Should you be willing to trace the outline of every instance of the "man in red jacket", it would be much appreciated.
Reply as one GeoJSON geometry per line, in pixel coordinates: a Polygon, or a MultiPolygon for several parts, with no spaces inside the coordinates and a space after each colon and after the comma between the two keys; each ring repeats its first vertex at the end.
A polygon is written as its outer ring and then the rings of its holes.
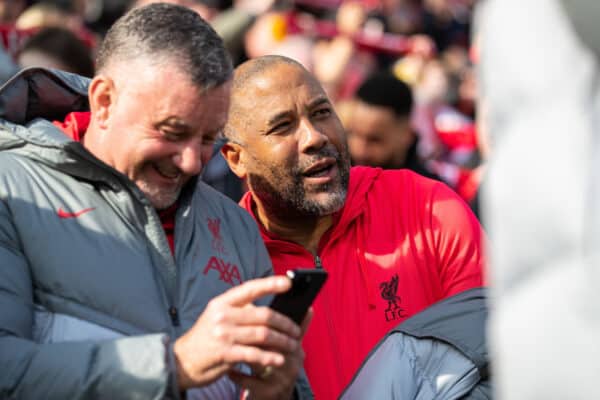
{"type": "Polygon", "coordinates": [[[483,285],[482,231],[476,219],[463,201],[444,184],[419,176],[408,170],[385,170],[365,167],[350,168],[345,133],[329,99],[316,79],[296,62],[280,56],[269,56],[247,61],[236,70],[232,92],[232,101],[226,132],[229,142],[222,151],[233,171],[247,181],[250,191],[240,202],[257,220],[277,274],[295,268],[325,268],[330,276],[314,305],[315,315],[303,342],[306,354],[305,367],[317,399],[334,399],[342,392],[370,350],[384,334],[407,318],[439,300],[467,289],[483,285]]]}

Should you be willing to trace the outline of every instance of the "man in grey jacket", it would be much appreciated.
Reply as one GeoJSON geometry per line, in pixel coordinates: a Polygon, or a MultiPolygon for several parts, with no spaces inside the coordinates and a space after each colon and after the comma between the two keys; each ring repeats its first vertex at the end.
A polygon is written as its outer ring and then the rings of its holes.
{"type": "Polygon", "coordinates": [[[260,305],[262,297],[287,290],[291,284],[285,277],[271,277],[271,263],[254,223],[241,208],[196,179],[227,117],[232,66],[219,37],[196,13],[179,6],[156,4],[129,12],[111,28],[98,54],[97,74],[92,81],[61,72],[38,69],[25,70],[0,89],[0,371],[0,398],[51,399],[179,398],[186,390],[188,398],[239,399],[243,388],[253,398],[280,398],[303,397],[305,386],[294,385],[304,359],[300,343],[308,318],[301,328],[282,315],[260,305]]]}

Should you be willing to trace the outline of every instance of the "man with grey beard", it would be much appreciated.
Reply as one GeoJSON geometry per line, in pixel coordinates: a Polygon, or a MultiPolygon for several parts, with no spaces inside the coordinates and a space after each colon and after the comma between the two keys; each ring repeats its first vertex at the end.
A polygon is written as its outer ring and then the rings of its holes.
{"type": "Polygon", "coordinates": [[[350,168],[345,133],[329,99],[317,80],[297,62],[278,56],[267,56],[248,61],[237,68],[233,82],[231,103],[225,133],[229,140],[221,151],[235,174],[247,180],[249,191],[240,203],[257,220],[277,275],[293,268],[325,268],[331,275],[314,304],[315,316],[304,338],[305,368],[317,399],[332,399],[338,397],[371,349],[391,328],[440,299],[483,284],[482,231],[476,219],[464,202],[444,184],[419,176],[408,170],[385,170],[365,167],[350,168]]]}

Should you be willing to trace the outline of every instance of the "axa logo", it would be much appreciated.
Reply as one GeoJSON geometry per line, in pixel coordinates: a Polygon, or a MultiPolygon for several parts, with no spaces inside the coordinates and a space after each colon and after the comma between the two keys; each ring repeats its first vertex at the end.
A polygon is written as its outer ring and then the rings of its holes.
{"type": "Polygon", "coordinates": [[[221,254],[227,254],[223,243],[223,239],[220,233],[220,226],[221,220],[217,218],[213,219],[207,217],[208,224],[208,228],[212,236],[212,240],[211,244],[213,249],[221,254]]]}
{"type": "Polygon", "coordinates": [[[82,215],[91,211],[95,210],[95,207],[87,208],[74,212],[69,212],[65,211],[61,206],[57,211],[57,214],[59,218],[63,219],[76,218],[82,215]]]}
{"type": "Polygon", "coordinates": [[[386,321],[393,321],[405,317],[404,313],[404,309],[400,307],[401,299],[397,294],[398,286],[398,281],[399,279],[396,273],[390,280],[386,282],[382,282],[379,286],[382,298],[387,301],[388,304],[385,310],[385,315],[386,321]]]}
{"type": "Polygon", "coordinates": [[[218,257],[212,256],[205,267],[203,273],[205,275],[207,275],[209,271],[213,270],[219,273],[219,279],[224,282],[230,285],[234,285],[241,284],[242,282],[238,267],[234,264],[228,263],[218,257]]]}

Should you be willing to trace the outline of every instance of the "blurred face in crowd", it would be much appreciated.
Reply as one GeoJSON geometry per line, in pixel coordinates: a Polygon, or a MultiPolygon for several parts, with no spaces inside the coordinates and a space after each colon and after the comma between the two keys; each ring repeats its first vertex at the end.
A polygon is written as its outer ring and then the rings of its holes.
{"type": "Polygon", "coordinates": [[[96,156],[130,178],[145,194],[157,210],[167,208],[177,200],[182,188],[189,179],[199,174],[202,168],[210,158],[215,140],[225,124],[229,105],[230,82],[202,93],[177,66],[175,62],[152,63],[141,59],[130,63],[114,63],[106,68],[106,72],[96,77],[90,87],[90,101],[92,108],[92,123],[97,123],[100,132],[89,138],[89,130],[85,137],[85,145],[96,156]]]}
{"type": "Polygon", "coordinates": [[[17,60],[19,65],[23,68],[34,67],[39,67],[59,69],[65,71],[71,72],[75,72],[68,66],[56,58],[51,55],[44,52],[33,49],[32,50],[22,51],[19,55],[17,60]]]}
{"type": "Polygon", "coordinates": [[[348,144],[353,164],[387,168],[398,168],[402,167],[408,151],[414,139],[408,117],[398,117],[391,108],[369,104],[357,99],[347,116],[346,126],[348,134],[348,144]]]}
{"type": "Polygon", "coordinates": [[[241,145],[229,144],[223,153],[237,176],[245,177],[258,202],[275,215],[283,217],[298,216],[318,217],[331,214],[343,207],[349,179],[349,161],[343,128],[328,98],[318,82],[300,66],[278,63],[252,78],[246,88],[234,94],[234,102],[239,106],[228,122],[234,130],[241,145]]]}
{"type": "Polygon", "coordinates": [[[8,23],[6,24],[14,23],[19,14],[25,9],[26,5],[26,0],[0,0],[0,23],[8,23]]]}

